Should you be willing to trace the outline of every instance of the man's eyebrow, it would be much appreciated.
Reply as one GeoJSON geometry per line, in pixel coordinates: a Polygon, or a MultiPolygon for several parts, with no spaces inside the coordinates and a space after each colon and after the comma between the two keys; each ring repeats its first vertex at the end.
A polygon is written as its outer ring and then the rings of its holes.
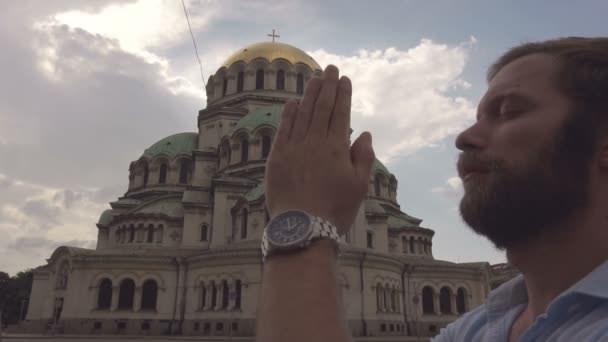
{"type": "MultiPolygon", "coordinates": [[[[488,98],[484,99],[483,103],[484,107],[491,107],[501,103],[507,100],[515,101],[519,103],[525,104],[529,104],[533,103],[533,99],[528,95],[527,95],[515,90],[511,90],[500,93],[492,94],[488,98]]],[[[476,116],[478,122],[480,118],[480,112],[478,109],[476,116]]]]}

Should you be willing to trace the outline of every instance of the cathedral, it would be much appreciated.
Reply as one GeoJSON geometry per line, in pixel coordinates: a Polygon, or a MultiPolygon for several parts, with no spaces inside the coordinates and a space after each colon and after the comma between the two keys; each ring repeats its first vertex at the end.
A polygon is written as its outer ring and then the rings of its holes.
{"type": "MultiPolygon", "coordinates": [[[[282,107],[287,100],[300,98],[309,79],[322,71],[320,65],[309,55],[294,46],[277,42],[263,42],[244,47],[227,58],[206,84],[207,107],[198,112],[196,132],[182,132],[163,138],[151,145],[128,166],[128,191],[99,216],[96,249],[87,249],[65,246],[57,248],[44,265],[35,269],[33,286],[26,319],[21,326],[24,331],[79,334],[167,335],[255,337],[256,310],[262,272],[260,242],[263,230],[269,219],[265,207],[265,163],[277,128],[282,107]]],[[[493,286],[494,273],[488,263],[457,263],[433,258],[433,230],[422,226],[422,220],[409,215],[399,205],[397,197],[398,180],[380,161],[376,161],[369,179],[369,192],[349,233],[342,237],[339,282],[342,294],[343,312],[353,336],[431,336],[460,315],[482,303],[493,286]]]]}

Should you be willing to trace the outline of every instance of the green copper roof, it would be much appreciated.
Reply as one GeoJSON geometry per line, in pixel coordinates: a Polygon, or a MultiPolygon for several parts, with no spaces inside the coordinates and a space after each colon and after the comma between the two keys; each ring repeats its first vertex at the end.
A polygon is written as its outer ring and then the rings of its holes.
{"type": "Polygon", "coordinates": [[[192,132],[186,132],[184,133],[180,133],[169,136],[160,140],[144,151],[142,156],[145,157],[152,158],[158,155],[163,154],[167,155],[172,158],[183,153],[189,154],[198,147],[198,133],[192,132]]]}
{"type": "Polygon", "coordinates": [[[256,200],[262,197],[265,193],[265,183],[264,181],[260,183],[256,186],[256,187],[252,189],[244,195],[245,199],[249,202],[255,201],[256,200]]]}
{"type": "Polygon", "coordinates": [[[233,129],[231,133],[243,128],[247,129],[252,130],[262,125],[266,124],[276,128],[278,128],[279,123],[280,119],[280,115],[284,105],[271,105],[267,106],[261,107],[251,112],[239,120],[237,124],[233,129]]]}
{"type": "Polygon", "coordinates": [[[183,206],[180,198],[171,198],[157,201],[145,206],[138,209],[134,211],[134,213],[147,214],[159,214],[168,216],[173,217],[183,217],[183,206]]]}
{"type": "Polygon", "coordinates": [[[113,217],[112,209],[108,209],[104,211],[103,212],[98,220],[98,224],[101,225],[107,225],[112,221],[113,217]]]}
{"type": "Polygon", "coordinates": [[[385,172],[389,177],[391,174],[384,164],[377,159],[374,162],[372,169],[374,175],[377,171],[380,171],[385,172]]]}
{"type": "Polygon", "coordinates": [[[406,218],[402,217],[393,216],[389,216],[388,219],[388,227],[391,228],[416,228],[419,226],[407,220],[406,218]]]}

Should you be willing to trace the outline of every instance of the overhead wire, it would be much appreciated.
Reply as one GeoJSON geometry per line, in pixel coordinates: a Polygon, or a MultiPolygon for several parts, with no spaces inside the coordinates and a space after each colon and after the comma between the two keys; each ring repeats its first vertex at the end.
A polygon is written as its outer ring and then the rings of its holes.
{"type": "Polygon", "coordinates": [[[189,29],[194,47],[195,53],[199,64],[201,76],[202,81],[204,86],[203,90],[205,93],[206,89],[206,83],[204,78],[202,64],[201,60],[199,56],[198,49],[196,43],[191,26],[185,4],[184,0],[182,0],[182,3],[185,15],[189,29]]]}

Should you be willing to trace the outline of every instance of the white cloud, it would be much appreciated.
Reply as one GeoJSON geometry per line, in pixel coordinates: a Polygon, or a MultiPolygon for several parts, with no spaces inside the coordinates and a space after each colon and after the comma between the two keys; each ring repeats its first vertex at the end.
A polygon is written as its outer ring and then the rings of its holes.
{"type": "Polygon", "coordinates": [[[448,179],[443,186],[434,187],[431,191],[434,193],[443,195],[450,199],[458,198],[462,197],[464,192],[462,182],[459,176],[453,176],[448,179]]]}
{"type": "Polygon", "coordinates": [[[473,40],[456,46],[449,46],[424,39],[416,46],[407,50],[388,48],[384,50],[360,50],[358,54],[353,56],[342,56],[333,54],[324,50],[309,52],[321,65],[334,64],[341,68],[341,73],[351,78],[353,85],[353,128],[359,131],[363,128],[371,131],[374,137],[374,146],[379,158],[384,161],[403,155],[409,154],[423,147],[432,146],[449,135],[459,132],[473,115],[474,107],[469,99],[451,94],[468,89],[471,85],[461,78],[473,40]]]}
{"type": "Polygon", "coordinates": [[[0,243],[0,270],[11,273],[15,273],[25,267],[33,267],[44,264],[44,259],[48,257],[56,247],[65,244],[93,247],[96,239],[97,229],[95,225],[102,211],[108,208],[107,196],[98,196],[105,190],[97,189],[81,189],[75,190],[54,188],[10,178],[0,173],[0,234],[4,237],[0,243]]]}

